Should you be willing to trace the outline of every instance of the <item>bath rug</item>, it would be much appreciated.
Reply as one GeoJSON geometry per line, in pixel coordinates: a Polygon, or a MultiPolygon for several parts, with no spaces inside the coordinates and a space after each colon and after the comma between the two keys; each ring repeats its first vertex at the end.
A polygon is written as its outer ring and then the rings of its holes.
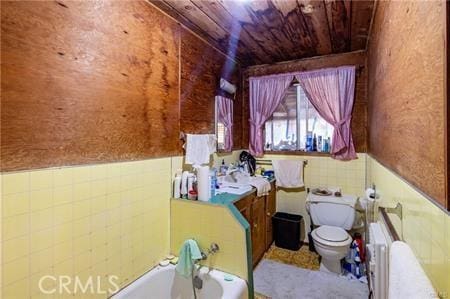
{"type": "Polygon", "coordinates": [[[350,281],[337,275],[320,271],[314,271],[303,269],[269,260],[263,259],[254,271],[254,286],[255,292],[265,295],[274,299],[295,299],[300,298],[321,299],[325,298],[336,299],[362,299],[368,298],[369,293],[367,285],[356,281],[350,281]]]}

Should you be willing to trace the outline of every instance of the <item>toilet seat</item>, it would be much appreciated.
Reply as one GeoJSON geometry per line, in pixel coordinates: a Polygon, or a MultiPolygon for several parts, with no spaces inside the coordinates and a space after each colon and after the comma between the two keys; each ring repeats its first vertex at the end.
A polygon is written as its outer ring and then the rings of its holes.
{"type": "Polygon", "coordinates": [[[352,239],[350,235],[343,229],[339,227],[333,226],[324,225],[317,228],[312,231],[312,236],[315,241],[327,246],[335,247],[342,246],[346,246],[350,244],[352,239]]]}

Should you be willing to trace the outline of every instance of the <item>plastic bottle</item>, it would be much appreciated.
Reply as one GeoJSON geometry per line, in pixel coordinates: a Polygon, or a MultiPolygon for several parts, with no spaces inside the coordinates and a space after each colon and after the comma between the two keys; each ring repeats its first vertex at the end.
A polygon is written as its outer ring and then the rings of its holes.
{"type": "Polygon", "coordinates": [[[189,195],[189,192],[193,190],[193,186],[195,179],[195,174],[191,173],[188,174],[187,185],[187,190],[189,195]]]}
{"type": "Polygon", "coordinates": [[[322,136],[318,136],[317,145],[317,151],[320,152],[323,150],[322,140],[322,136]]]}
{"type": "Polygon", "coordinates": [[[317,139],[316,134],[314,134],[312,147],[312,151],[317,151],[317,139]]]}
{"type": "Polygon", "coordinates": [[[180,192],[181,188],[181,177],[180,175],[176,175],[174,180],[173,187],[173,198],[180,198],[181,196],[180,192]]]}
{"type": "Polygon", "coordinates": [[[223,158],[222,163],[220,167],[220,172],[222,175],[226,175],[227,169],[227,165],[226,167],[225,162],[223,158]]]}
{"type": "Polygon", "coordinates": [[[209,197],[210,199],[215,196],[216,190],[217,178],[216,173],[216,169],[212,168],[210,171],[210,195],[209,197]]]}
{"type": "Polygon", "coordinates": [[[312,151],[312,144],[313,142],[312,131],[308,131],[307,133],[306,144],[306,151],[312,151]]]}

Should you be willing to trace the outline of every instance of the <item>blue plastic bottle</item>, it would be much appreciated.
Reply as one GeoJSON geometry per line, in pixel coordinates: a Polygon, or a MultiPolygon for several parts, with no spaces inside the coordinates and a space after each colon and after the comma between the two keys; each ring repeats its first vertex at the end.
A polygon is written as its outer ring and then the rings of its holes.
{"type": "Polygon", "coordinates": [[[215,196],[216,192],[217,179],[216,170],[215,168],[214,168],[210,170],[210,199],[215,196]]]}

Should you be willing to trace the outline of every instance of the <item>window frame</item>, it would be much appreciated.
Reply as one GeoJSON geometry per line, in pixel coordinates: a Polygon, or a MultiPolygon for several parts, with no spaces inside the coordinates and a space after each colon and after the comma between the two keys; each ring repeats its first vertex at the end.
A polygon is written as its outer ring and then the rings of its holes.
{"type": "MultiPolygon", "coordinates": [[[[301,135],[301,129],[299,123],[299,118],[298,114],[300,109],[301,102],[297,99],[299,99],[301,91],[301,86],[296,85],[296,104],[297,114],[296,118],[297,122],[297,128],[296,132],[297,136],[297,150],[266,150],[264,145],[264,154],[275,155],[290,155],[317,156],[321,156],[330,157],[332,153],[328,152],[308,151],[299,149],[299,144],[300,140],[299,136],[301,135]]],[[[266,127],[264,124],[263,128],[264,144],[266,143],[265,136],[266,138],[266,127]]],[[[308,129],[308,116],[305,121],[306,121],[306,126],[308,129]]],[[[272,122],[272,142],[273,140],[273,120],[272,122]]]]}

